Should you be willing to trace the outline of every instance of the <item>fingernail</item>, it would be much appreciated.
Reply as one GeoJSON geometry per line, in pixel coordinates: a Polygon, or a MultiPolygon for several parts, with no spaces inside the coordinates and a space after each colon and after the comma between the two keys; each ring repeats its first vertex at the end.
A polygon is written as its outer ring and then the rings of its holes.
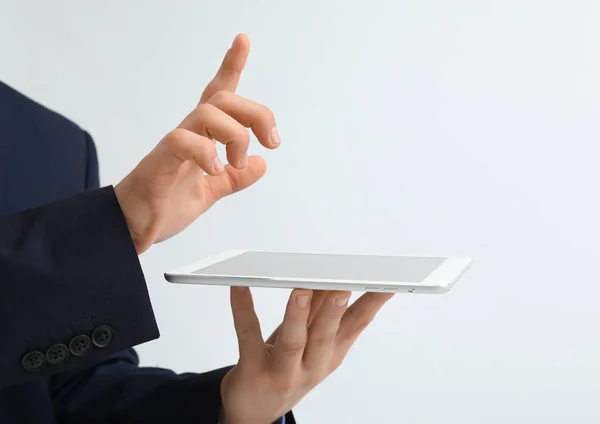
{"type": "Polygon", "coordinates": [[[213,164],[215,171],[218,171],[216,172],[220,173],[224,171],[224,166],[223,164],[218,157],[215,157],[213,164]]]}
{"type": "Polygon", "coordinates": [[[245,168],[248,164],[248,156],[246,151],[240,161],[241,166],[245,168]]]}
{"type": "Polygon", "coordinates": [[[336,306],[341,307],[346,305],[349,299],[349,297],[344,297],[346,298],[336,298],[335,301],[336,306]]]}
{"type": "Polygon", "coordinates": [[[307,295],[298,295],[295,300],[298,307],[304,308],[308,306],[309,300],[309,296],[307,295]]]}
{"type": "Polygon", "coordinates": [[[279,145],[280,143],[280,137],[278,132],[277,127],[273,127],[271,131],[271,143],[274,145],[279,145]]]}
{"type": "Polygon", "coordinates": [[[242,286],[233,286],[233,289],[240,293],[244,292],[248,290],[248,287],[242,286]]]}
{"type": "Polygon", "coordinates": [[[234,47],[236,43],[239,38],[239,34],[237,35],[236,36],[233,41],[231,47],[234,47]]]}

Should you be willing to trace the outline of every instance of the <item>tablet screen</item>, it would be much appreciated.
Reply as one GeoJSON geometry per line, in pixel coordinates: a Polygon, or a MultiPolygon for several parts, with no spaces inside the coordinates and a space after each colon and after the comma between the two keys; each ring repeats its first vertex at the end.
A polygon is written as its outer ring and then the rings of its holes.
{"type": "Polygon", "coordinates": [[[295,253],[265,252],[245,252],[239,255],[195,271],[194,274],[209,275],[216,275],[271,278],[343,280],[351,280],[389,282],[412,282],[417,283],[422,281],[447,259],[442,257],[406,257],[347,255],[295,253]]]}

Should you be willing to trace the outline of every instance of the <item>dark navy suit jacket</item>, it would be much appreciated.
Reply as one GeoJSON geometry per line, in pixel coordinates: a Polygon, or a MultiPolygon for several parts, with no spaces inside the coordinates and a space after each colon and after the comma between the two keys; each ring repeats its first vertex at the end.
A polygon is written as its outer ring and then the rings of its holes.
{"type": "MultiPolygon", "coordinates": [[[[220,383],[228,368],[197,374],[176,374],[168,370],[138,367],[138,358],[132,346],[154,339],[159,335],[140,264],[112,187],[100,188],[95,147],[89,135],[70,121],[34,102],[0,82],[0,424],[98,423],[123,423],[159,422],[216,424],[220,400],[220,383]]],[[[291,413],[286,416],[286,424],[294,424],[291,413]]]]}

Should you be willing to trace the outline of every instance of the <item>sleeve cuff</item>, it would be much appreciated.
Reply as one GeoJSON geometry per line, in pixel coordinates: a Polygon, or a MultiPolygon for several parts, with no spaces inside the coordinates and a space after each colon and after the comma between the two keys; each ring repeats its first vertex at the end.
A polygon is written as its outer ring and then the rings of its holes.
{"type": "Polygon", "coordinates": [[[4,318],[0,325],[0,387],[25,382],[96,362],[120,350],[157,338],[159,334],[141,266],[113,188],[107,187],[82,193],[72,197],[0,219],[0,309],[4,318]]]}

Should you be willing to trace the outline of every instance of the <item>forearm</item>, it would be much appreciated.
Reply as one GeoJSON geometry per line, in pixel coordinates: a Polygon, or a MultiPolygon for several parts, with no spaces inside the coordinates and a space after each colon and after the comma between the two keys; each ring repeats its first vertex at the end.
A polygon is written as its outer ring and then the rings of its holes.
{"type": "Polygon", "coordinates": [[[204,423],[216,424],[220,405],[219,385],[228,368],[220,369],[200,374],[176,374],[169,370],[157,368],[138,368],[137,358],[131,349],[112,357],[92,368],[87,373],[75,372],[58,375],[51,380],[50,385],[59,422],[67,424],[84,422],[91,423],[106,423],[123,422],[132,423],[151,422],[204,423]]]}
{"type": "MultiPolygon", "coordinates": [[[[137,357],[131,349],[114,356],[92,368],[87,373],[75,372],[55,376],[50,382],[55,408],[59,422],[66,424],[85,422],[90,423],[107,423],[124,422],[131,423],[154,422],[168,422],[202,424],[219,424],[220,396],[220,384],[229,367],[198,374],[188,373],[179,375],[169,370],[158,368],[138,368],[137,357]]],[[[285,424],[296,424],[290,412],[286,417],[285,424]]]]}

